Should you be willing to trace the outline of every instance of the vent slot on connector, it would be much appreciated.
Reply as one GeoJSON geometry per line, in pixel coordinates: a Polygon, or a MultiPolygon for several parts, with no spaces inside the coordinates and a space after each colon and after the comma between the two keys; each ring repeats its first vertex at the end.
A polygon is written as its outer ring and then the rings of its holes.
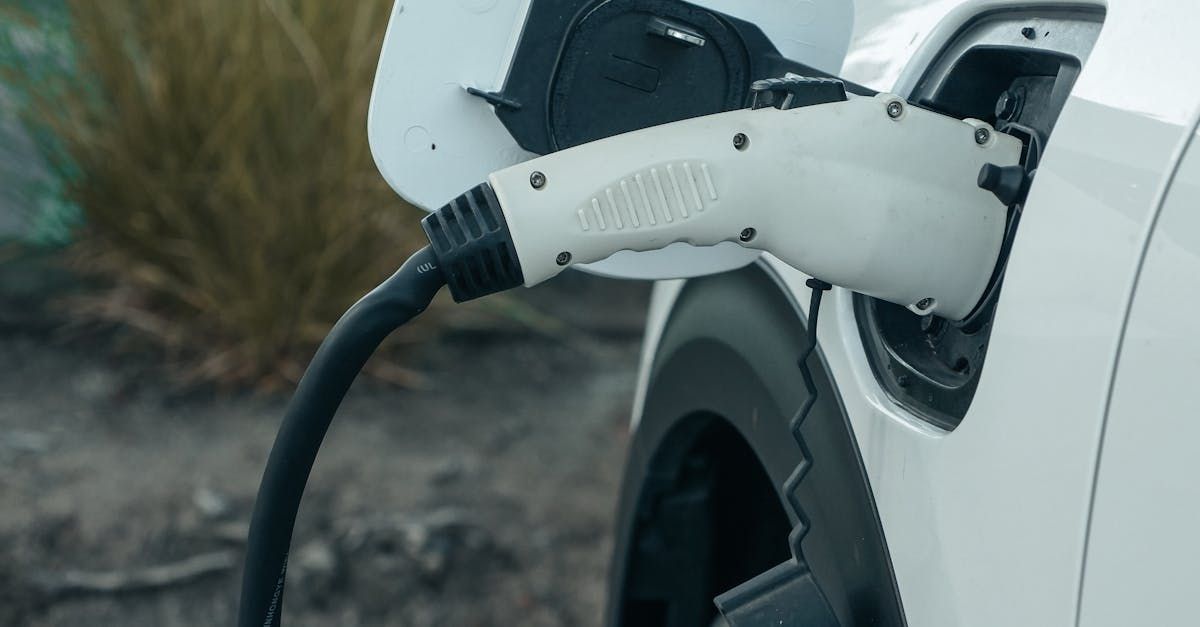
{"type": "MultiPolygon", "coordinates": [[[[1055,122],[1100,31],[1104,16],[1102,9],[1074,8],[993,12],[981,16],[961,29],[930,66],[908,99],[919,106],[960,118],[979,118],[1025,141],[1024,165],[1031,170],[1050,139],[1055,122]]],[[[855,311],[864,345],[876,378],[893,398],[917,415],[943,429],[952,430],[962,421],[973,399],[983,368],[1008,252],[1006,244],[996,275],[983,301],[967,319],[953,322],[933,315],[919,316],[902,307],[856,294],[855,311]]],[[[1009,234],[1015,234],[1021,211],[1019,204],[1009,208],[1009,234]]]]}

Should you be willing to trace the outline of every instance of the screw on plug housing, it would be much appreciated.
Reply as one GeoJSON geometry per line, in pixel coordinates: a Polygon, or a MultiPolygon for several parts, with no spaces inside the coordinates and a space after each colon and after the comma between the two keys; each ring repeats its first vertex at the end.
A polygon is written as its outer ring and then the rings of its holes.
{"type": "Polygon", "coordinates": [[[547,181],[546,177],[541,171],[535,171],[530,176],[530,184],[535,189],[542,189],[545,185],[547,181]]]}
{"type": "Polygon", "coordinates": [[[980,127],[975,130],[974,135],[975,142],[980,145],[984,145],[989,141],[991,134],[987,128],[983,127],[980,127]]]}
{"type": "Polygon", "coordinates": [[[903,104],[899,101],[890,101],[885,108],[888,116],[893,119],[898,119],[903,113],[904,109],[903,104]]]}
{"type": "Polygon", "coordinates": [[[740,242],[749,242],[753,240],[756,236],[756,229],[752,228],[745,228],[740,232],[739,237],[740,242]]]}
{"type": "Polygon", "coordinates": [[[745,150],[748,146],[749,139],[745,134],[741,133],[737,133],[733,138],[733,146],[738,150],[745,150]]]}
{"type": "Polygon", "coordinates": [[[926,310],[933,306],[935,300],[931,298],[924,298],[919,301],[916,305],[917,308],[921,310],[926,310]]]}
{"type": "Polygon", "coordinates": [[[571,262],[572,256],[570,252],[564,251],[559,253],[556,257],[556,263],[560,266],[564,266],[571,262]]]}
{"type": "Polygon", "coordinates": [[[1026,26],[1021,29],[1021,34],[1025,39],[1030,40],[1035,39],[1036,35],[1036,30],[1030,26],[1026,26]]]}

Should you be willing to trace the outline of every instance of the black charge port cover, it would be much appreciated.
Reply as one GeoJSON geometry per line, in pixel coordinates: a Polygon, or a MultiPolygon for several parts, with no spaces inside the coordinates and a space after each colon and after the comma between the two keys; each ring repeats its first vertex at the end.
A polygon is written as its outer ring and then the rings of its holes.
{"type": "Polygon", "coordinates": [[[748,55],[740,35],[712,12],[678,0],[609,0],[583,15],[565,41],[549,96],[549,123],[554,149],[562,149],[625,132],[742,107],[751,81],[748,55]]]}

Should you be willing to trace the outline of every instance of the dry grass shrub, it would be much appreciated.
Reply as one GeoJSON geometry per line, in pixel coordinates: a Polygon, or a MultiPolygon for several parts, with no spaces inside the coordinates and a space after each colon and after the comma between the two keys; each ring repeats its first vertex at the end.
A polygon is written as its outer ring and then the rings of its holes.
{"type": "MultiPolygon", "coordinates": [[[[421,242],[417,211],[402,203],[378,175],[368,148],[365,121],[371,84],[391,0],[332,2],[325,0],[67,0],[72,52],[57,80],[40,74],[32,85],[31,123],[49,129],[55,142],[44,149],[85,217],[76,248],[84,268],[101,276],[104,289],[79,310],[136,329],[160,346],[183,379],[272,386],[296,378],[315,345],[345,308],[390,272],[421,242]]],[[[403,368],[376,365],[375,371],[404,383],[408,376],[403,368]]]]}

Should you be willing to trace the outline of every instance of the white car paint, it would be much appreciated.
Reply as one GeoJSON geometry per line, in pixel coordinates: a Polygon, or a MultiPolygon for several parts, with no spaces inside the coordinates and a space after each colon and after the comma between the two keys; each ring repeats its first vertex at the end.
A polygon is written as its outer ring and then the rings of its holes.
{"type": "Polygon", "coordinates": [[[1095,626],[1179,624],[1196,620],[1195,593],[1199,579],[1194,565],[1200,560],[1200,544],[1194,537],[1199,524],[1200,486],[1193,467],[1195,445],[1200,439],[1200,414],[1192,391],[1200,371],[1200,347],[1195,306],[1200,298],[1200,144],[1194,132],[1164,194],[1156,216],[1146,223],[1150,246],[1144,248],[1138,279],[1130,293],[1132,304],[1127,316],[1107,414],[1100,457],[1084,573],[1081,624],[1095,626]]]}
{"type": "MultiPolygon", "coordinates": [[[[849,293],[836,289],[819,330],[820,346],[855,430],[881,518],[909,625],[929,626],[1177,624],[1193,620],[1189,593],[1198,581],[1191,566],[1200,547],[1194,535],[1200,504],[1185,464],[1196,429],[1194,395],[1187,385],[1197,373],[1195,338],[1186,325],[1200,303],[1196,289],[1179,289],[1197,253],[1196,239],[1168,240],[1175,228],[1195,230],[1196,190],[1174,188],[1160,221],[1144,269],[1119,370],[1117,361],[1133,283],[1151,234],[1150,225],[1173,164],[1193,128],[1191,115],[1200,103],[1200,75],[1193,70],[1200,53],[1200,4],[1109,0],[1104,28],[1063,112],[1038,173],[1011,258],[977,395],[961,426],[950,434],[928,425],[895,403],[874,381],[859,335],[849,293]],[[1111,409],[1107,400],[1115,368],[1118,376],[1111,409]]],[[[1029,6],[1022,2],[860,2],[843,76],[875,88],[905,92],[943,43],[971,16],[998,6],[1029,6]]],[[[659,336],[679,284],[656,287],[647,340],[659,336]]],[[[773,259],[769,262],[803,304],[807,302],[804,275],[773,259]]],[[[1193,166],[1185,163],[1176,186],[1194,181],[1193,166]]]]}

